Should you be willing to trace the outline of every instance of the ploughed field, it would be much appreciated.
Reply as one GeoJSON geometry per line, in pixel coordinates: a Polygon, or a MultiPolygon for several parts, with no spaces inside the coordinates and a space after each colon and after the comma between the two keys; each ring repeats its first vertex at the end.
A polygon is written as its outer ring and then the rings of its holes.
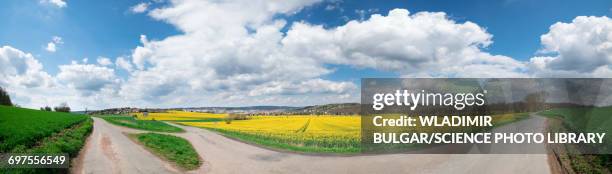
{"type": "MultiPolygon", "coordinates": [[[[291,115],[269,116],[248,116],[240,119],[232,118],[226,114],[200,113],[194,112],[170,111],[163,113],[148,113],[146,117],[141,113],[134,113],[138,119],[145,120],[158,120],[171,121],[180,124],[208,129],[218,132],[226,136],[248,142],[276,149],[304,152],[325,153],[357,153],[361,152],[361,117],[357,115],[344,116],[328,115],[291,115]]],[[[496,126],[520,120],[527,117],[527,114],[504,114],[493,116],[493,124],[496,126]]],[[[415,128],[419,131],[430,131],[423,128],[415,128]]]]}

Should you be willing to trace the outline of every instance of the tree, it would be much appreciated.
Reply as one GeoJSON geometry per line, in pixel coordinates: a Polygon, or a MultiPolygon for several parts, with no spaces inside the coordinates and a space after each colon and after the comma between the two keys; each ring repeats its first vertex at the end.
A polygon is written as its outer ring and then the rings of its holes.
{"type": "Polygon", "coordinates": [[[57,112],[70,112],[71,109],[70,108],[67,104],[68,103],[63,102],[65,103],[62,103],[58,106],[54,107],[54,110],[57,112]]]}
{"type": "Polygon", "coordinates": [[[41,107],[41,110],[46,111],[52,111],[52,108],[48,106],[44,106],[46,107],[41,107]]]}
{"type": "Polygon", "coordinates": [[[10,97],[6,91],[5,92],[4,88],[0,87],[0,105],[11,106],[13,106],[12,101],[11,103],[10,97]]]}

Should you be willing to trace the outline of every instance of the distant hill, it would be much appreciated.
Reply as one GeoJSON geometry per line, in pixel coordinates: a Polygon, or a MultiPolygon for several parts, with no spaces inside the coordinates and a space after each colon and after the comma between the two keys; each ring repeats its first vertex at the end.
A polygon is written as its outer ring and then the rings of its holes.
{"type": "Polygon", "coordinates": [[[308,114],[322,114],[343,115],[354,115],[359,113],[360,111],[360,104],[358,103],[340,103],[338,104],[329,104],[319,105],[309,106],[297,109],[288,112],[290,112],[308,114]]]}
{"type": "MultiPolygon", "coordinates": [[[[282,106],[257,106],[235,107],[196,107],[174,108],[132,108],[128,107],[124,108],[113,108],[95,111],[88,111],[87,114],[126,114],[136,112],[141,112],[145,111],[150,112],[164,112],[168,110],[180,110],[196,112],[232,113],[249,113],[256,114],[260,113],[271,114],[306,114],[310,115],[313,114],[350,115],[358,114],[360,110],[360,106],[359,103],[338,103],[336,104],[327,104],[302,107],[282,106]]],[[[83,111],[78,112],[82,113],[83,111]]]]}

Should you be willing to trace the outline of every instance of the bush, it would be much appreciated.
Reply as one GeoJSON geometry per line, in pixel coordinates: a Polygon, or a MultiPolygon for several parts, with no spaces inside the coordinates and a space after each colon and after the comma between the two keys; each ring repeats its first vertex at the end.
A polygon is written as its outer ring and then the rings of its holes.
{"type": "Polygon", "coordinates": [[[241,114],[231,113],[227,115],[225,119],[226,124],[232,124],[230,123],[234,120],[247,120],[248,118],[246,114],[241,114]]]}
{"type": "Polygon", "coordinates": [[[10,97],[6,91],[5,92],[4,88],[0,87],[0,105],[11,106],[13,106],[12,101],[11,103],[10,97]]]}
{"type": "Polygon", "coordinates": [[[55,107],[54,108],[55,111],[58,112],[70,112],[71,109],[70,108],[66,103],[61,103],[59,106],[55,107]]]}

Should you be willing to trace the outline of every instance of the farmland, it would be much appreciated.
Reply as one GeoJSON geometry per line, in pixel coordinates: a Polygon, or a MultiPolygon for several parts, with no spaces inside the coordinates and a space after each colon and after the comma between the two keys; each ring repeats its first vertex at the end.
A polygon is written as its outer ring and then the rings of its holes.
{"type": "Polygon", "coordinates": [[[217,131],[229,136],[271,147],[291,150],[295,151],[314,152],[356,153],[360,151],[360,124],[361,118],[358,116],[333,116],[329,115],[313,116],[291,115],[293,116],[254,116],[247,120],[236,120],[228,124],[224,122],[178,122],[182,124],[210,129],[217,131]]]}
{"type": "Polygon", "coordinates": [[[181,129],[180,128],[169,125],[163,122],[152,120],[139,120],[132,118],[134,117],[120,116],[100,116],[100,117],[113,124],[132,128],[137,129],[152,131],[165,132],[181,132],[185,131],[181,129]]]}
{"type": "MultiPolygon", "coordinates": [[[[612,119],[609,118],[612,114],[612,107],[584,107],[556,108],[540,112],[539,114],[548,117],[555,118],[550,128],[554,131],[567,131],[569,130],[573,132],[604,132],[609,135],[612,131],[612,119]],[[561,123],[554,124],[559,121],[561,123]]],[[[609,173],[612,169],[612,155],[608,154],[583,154],[579,152],[575,152],[571,153],[561,154],[563,160],[568,160],[574,170],[578,173],[609,173]]],[[[579,151],[578,147],[570,145],[563,146],[559,146],[562,151],[579,151]]],[[[605,138],[606,147],[597,147],[605,151],[610,151],[610,138],[605,138]]]]}
{"type": "Polygon", "coordinates": [[[194,122],[205,122],[210,121],[212,122],[217,121],[221,121],[225,118],[227,114],[204,113],[191,112],[175,111],[167,111],[169,112],[157,113],[150,113],[146,116],[143,115],[143,113],[133,113],[133,115],[136,115],[139,120],[150,120],[167,121],[171,121],[194,122]]]}
{"type": "MultiPolygon", "coordinates": [[[[63,153],[67,154],[71,157],[75,157],[84,145],[87,137],[91,132],[93,127],[91,118],[84,115],[80,115],[67,113],[42,111],[4,106],[0,106],[0,153],[37,153],[54,154],[63,153]]],[[[1,169],[0,173],[66,173],[68,169],[33,169],[1,169]]]]}
{"type": "MultiPolygon", "coordinates": [[[[185,125],[203,128],[215,131],[227,136],[249,142],[277,149],[281,149],[302,152],[327,153],[359,153],[361,150],[361,117],[357,115],[346,116],[326,115],[293,115],[271,116],[249,116],[244,120],[236,120],[225,122],[226,114],[197,113],[193,112],[172,111],[165,113],[149,113],[146,117],[141,114],[136,114],[138,119],[159,120],[170,121],[185,125]]],[[[527,118],[528,114],[504,114],[494,116],[493,123],[501,125],[527,118]]]]}
{"type": "Polygon", "coordinates": [[[0,106],[0,140],[3,140],[0,144],[0,152],[9,152],[16,148],[28,149],[36,145],[41,140],[65,129],[78,124],[88,119],[88,117],[84,115],[79,115],[67,113],[55,112],[50,112],[19,108],[3,106],[0,106]]]}

